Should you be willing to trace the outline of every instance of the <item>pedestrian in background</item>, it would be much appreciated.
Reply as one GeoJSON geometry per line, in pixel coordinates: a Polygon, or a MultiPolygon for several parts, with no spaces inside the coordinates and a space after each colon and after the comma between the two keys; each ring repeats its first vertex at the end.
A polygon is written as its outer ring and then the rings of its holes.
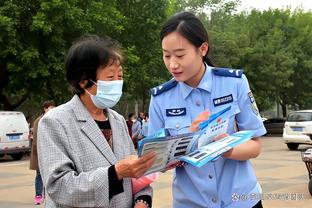
{"type": "Polygon", "coordinates": [[[140,112],[138,117],[137,118],[137,119],[140,123],[142,127],[143,124],[143,120],[145,119],[145,113],[144,112],[140,112]]]}
{"type": "Polygon", "coordinates": [[[29,144],[30,152],[27,153],[29,157],[31,152],[32,147],[33,137],[33,125],[31,120],[31,116],[27,116],[26,119],[28,124],[29,132],[28,138],[29,142],[29,144]]]}
{"type": "Polygon", "coordinates": [[[42,107],[42,114],[34,121],[31,148],[30,165],[30,169],[35,170],[36,170],[35,185],[35,194],[34,203],[35,205],[39,205],[43,202],[44,196],[43,198],[44,189],[40,171],[38,163],[37,143],[37,138],[38,125],[39,121],[43,116],[43,115],[56,106],[54,101],[50,100],[48,101],[43,102],[42,107]]]}
{"type": "Polygon", "coordinates": [[[142,120],[142,136],[144,137],[148,136],[148,129],[149,121],[149,117],[148,113],[144,113],[145,117],[144,115],[145,118],[142,120]]]}
{"type": "Polygon", "coordinates": [[[134,113],[130,113],[128,116],[128,119],[126,121],[128,129],[129,134],[132,139],[132,127],[133,123],[132,119],[134,115],[134,113]]]}
{"type": "Polygon", "coordinates": [[[137,116],[133,115],[131,119],[132,123],[132,129],[131,127],[132,135],[132,140],[135,147],[137,147],[137,143],[141,138],[142,140],[142,127],[141,123],[138,119],[137,116]]]}

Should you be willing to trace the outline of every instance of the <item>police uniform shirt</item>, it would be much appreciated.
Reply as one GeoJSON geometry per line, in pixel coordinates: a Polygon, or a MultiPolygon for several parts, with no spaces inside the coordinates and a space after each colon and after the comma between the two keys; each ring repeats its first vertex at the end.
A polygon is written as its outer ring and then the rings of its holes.
{"type": "MultiPolygon", "coordinates": [[[[208,110],[213,114],[231,105],[230,118],[228,128],[228,134],[234,133],[235,121],[239,130],[255,130],[254,137],[259,137],[266,133],[253,96],[250,90],[246,76],[242,74],[242,71],[233,70],[215,69],[206,65],[206,69],[204,75],[197,88],[193,88],[187,85],[183,82],[179,82],[172,80],[165,84],[152,89],[152,94],[150,107],[149,111],[150,119],[148,134],[151,135],[162,128],[168,129],[171,135],[175,135],[183,133],[187,133],[192,121],[203,111],[208,110]]],[[[232,160],[221,157],[214,162],[210,162],[200,168],[193,167],[191,164],[180,168],[176,168],[173,180],[173,207],[180,208],[184,208],[195,207],[199,208],[214,207],[252,207],[260,200],[261,188],[258,183],[249,160],[245,161],[232,160]]]]}

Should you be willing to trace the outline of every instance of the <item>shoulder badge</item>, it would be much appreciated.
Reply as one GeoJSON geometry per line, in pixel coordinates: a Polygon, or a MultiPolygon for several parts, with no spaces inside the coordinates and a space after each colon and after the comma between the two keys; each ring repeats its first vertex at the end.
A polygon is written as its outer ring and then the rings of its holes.
{"type": "Polygon", "coordinates": [[[162,94],[162,93],[167,91],[176,86],[178,82],[174,79],[172,79],[167,82],[160,85],[151,89],[150,90],[151,94],[154,96],[156,96],[162,94]]]}
{"type": "Polygon", "coordinates": [[[218,68],[216,67],[212,69],[212,70],[214,74],[219,76],[234,77],[241,78],[243,74],[244,70],[240,69],[236,69],[224,68],[218,68]]]}

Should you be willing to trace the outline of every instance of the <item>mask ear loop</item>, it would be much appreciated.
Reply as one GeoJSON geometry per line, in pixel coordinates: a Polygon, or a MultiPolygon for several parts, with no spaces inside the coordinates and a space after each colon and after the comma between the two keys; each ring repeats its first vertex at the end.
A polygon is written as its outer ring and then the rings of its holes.
{"type": "Polygon", "coordinates": [[[98,85],[97,82],[96,82],[91,79],[89,79],[91,82],[97,85],[98,85]]]}
{"type": "Polygon", "coordinates": [[[84,89],[86,93],[87,92],[90,96],[95,96],[91,94],[88,90],[84,89]]]}
{"type": "MultiPolygon", "coordinates": [[[[84,89],[90,96],[95,96],[91,94],[88,90],[84,89]]],[[[91,79],[89,79],[91,82],[98,86],[98,84],[91,79]]]]}

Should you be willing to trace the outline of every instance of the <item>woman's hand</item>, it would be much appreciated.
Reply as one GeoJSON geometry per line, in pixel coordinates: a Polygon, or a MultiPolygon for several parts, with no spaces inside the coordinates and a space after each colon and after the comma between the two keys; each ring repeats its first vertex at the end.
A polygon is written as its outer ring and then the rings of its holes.
{"type": "MultiPolygon", "coordinates": [[[[213,141],[217,141],[226,137],[230,135],[226,133],[225,133],[223,134],[222,134],[213,139],[213,141]]],[[[222,156],[226,158],[229,158],[232,153],[233,149],[232,147],[231,149],[224,153],[222,156]]]]}
{"type": "Polygon", "coordinates": [[[115,165],[115,169],[119,180],[120,180],[126,177],[133,178],[138,178],[142,176],[153,164],[157,155],[153,152],[149,152],[140,158],[136,155],[131,155],[129,156],[125,159],[118,161],[115,165]]]}
{"type": "Polygon", "coordinates": [[[204,121],[208,119],[210,117],[210,113],[209,111],[205,111],[201,113],[200,113],[198,117],[194,120],[189,128],[189,132],[195,132],[199,130],[199,124],[204,121]]]}

